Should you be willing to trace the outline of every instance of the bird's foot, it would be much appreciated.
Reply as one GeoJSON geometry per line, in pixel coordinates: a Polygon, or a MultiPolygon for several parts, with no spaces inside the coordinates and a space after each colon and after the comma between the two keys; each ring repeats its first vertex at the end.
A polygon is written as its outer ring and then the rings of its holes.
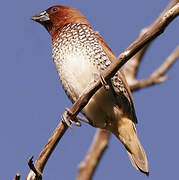
{"type": "Polygon", "coordinates": [[[73,114],[69,108],[65,108],[65,111],[67,115],[68,116],[72,117],[70,119],[64,118],[63,119],[66,124],[71,128],[72,128],[71,124],[73,124],[79,127],[81,126],[81,124],[77,119],[77,117],[73,117],[73,114]]]}
{"type": "Polygon", "coordinates": [[[63,115],[61,117],[62,122],[72,129],[73,129],[71,125],[71,123],[72,125],[71,120],[67,119],[67,115],[68,117],[66,110],[63,115]]]}
{"type": "Polygon", "coordinates": [[[94,78],[96,82],[99,77],[100,77],[101,82],[103,86],[106,90],[109,90],[109,87],[110,89],[109,85],[104,78],[103,73],[100,69],[99,72],[99,74],[95,73],[94,74],[94,78]]]}
{"type": "Polygon", "coordinates": [[[76,125],[76,126],[80,127],[81,125],[80,121],[82,121],[89,124],[91,123],[86,119],[79,116],[77,116],[74,118],[72,113],[70,109],[69,108],[65,108],[65,112],[66,114],[62,116],[62,121],[68,126],[73,129],[71,125],[72,124],[76,125]],[[67,119],[66,115],[67,116],[73,117],[69,119],[67,119]]]}

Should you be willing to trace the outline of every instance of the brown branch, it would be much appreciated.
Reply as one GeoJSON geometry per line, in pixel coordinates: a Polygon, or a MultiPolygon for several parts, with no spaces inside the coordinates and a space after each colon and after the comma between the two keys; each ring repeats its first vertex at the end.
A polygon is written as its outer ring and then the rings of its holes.
{"type": "Polygon", "coordinates": [[[35,167],[33,163],[33,158],[34,156],[33,155],[29,158],[28,163],[29,167],[34,173],[36,177],[36,179],[40,179],[38,180],[42,179],[42,175],[41,172],[38,171],[35,167]]]}
{"type": "MultiPolygon", "coordinates": [[[[44,166],[45,168],[46,163],[54,149],[58,143],[61,138],[68,128],[68,126],[64,123],[61,121],[56,128],[46,144],[43,148],[34,165],[36,170],[42,174],[43,172],[44,166]]],[[[37,178],[36,174],[31,170],[26,178],[26,180],[39,180],[41,179],[37,178]]],[[[42,176],[41,177],[42,179],[42,176]]]]}
{"type": "Polygon", "coordinates": [[[20,175],[21,174],[17,173],[13,180],[20,180],[20,175]]]}
{"type": "MultiPolygon", "coordinates": [[[[124,73],[128,83],[131,84],[135,82],[136,80],[137,73],[140,66],[141,61],[143,60],[143,56],[150,45],[152,43],[148,43],[138,52],[131,58],[131,60],[126,63],[123,69],[124,73]]],[[[160,15],[152,24],[148,27],[143,28],[140,33],[139,36],[141,36],[145,34],[145,32],[147,32],[149,28],[154,28],[159,23],[161,18],[163,17],[166,12],[179,2],[179,0],[172,0],[170,3],[160,15]]]]}
{"type": "Polygon", "coordinates": [[[164,62],[161,66],[152,73],[148,78],[141,80],[137,80],[132,83],[130,87],[131,89],[131,90],[135,91],[140,89],[146,87],[153,85],[158,84],[166,80],[167,78],[168,80],[168,76],[164,76],[164,75],[176,61],[179,57],[179,45],[164,62]]]}
{"type": "MultiPolygon", "coordinates": [[[[90,148],[84,160],[80,163],[79,168],[77,179],[78,180],[84,179],[86,180],[90,180],[92,177],[99,162],[102,157],[105,150],[109,140],[110,132],[107,131],[103,132],[102,130],[98,129],[97,130],[90,148]],[[101,148],[101,144],[104,140],[107,144],[103,147],[105,148],[101,148]],[[105,132],[105,135],[102,140],[98,139],[101,138],[100,134],[104,134],[105,132]]],[[[150,43],[148,43],[135,55],[131,58],[132,60],[127,62],[125,65],[124,71],[127,75],[127,79],[128,83],[133,84],[136,82],[136,78],[137,72],[143,56],[148,47],[150,43]]],[[[173,0],[154,23],[148,28],[143,29],[140,34],[139,37],[144,36],[145,33],[159,24],[156,23],[160,23],[161,20],[167,11],[179,2],[179,0],[173,0]]],[[[172,60],[166,60],[166,62],[160,67],[163,67],[163,75],[170,67],[173,62],[174,64],[175,54],[177,57],[176,49],[168,59],[173,59],[172,63],[172,60]]],[[[134,91],[138,90],[137,88],[131,87],[129,88],[134,91]]],[[[162,71],[159,70],[158,72],[162,73],[162,71]]]]}
{"type": "Polygon", "coordinates": [[[79,170],[78,177],[77,175],[77,180],[90,180],[92,177],[96,168],[96,167],[104,153],[106,148],[107,148],[110,135],[111,134],[107,131],[102,129],[98,129],[93,139],[93,142],[84,160],[80,163],[78,168],[79,170]]]}
{"type": "MultiPolygon", "coordinates": [[[[118,58],[118,60],[111,64],[110,68],[104,73],[104,77],[106,81],[113,77],[116,72],[134,55],[142,48],[148,43],[154,39],[162,33],[168,25],[179,13],[179,3],[167,11],[166,12],[159,22],[155,27],[148,30],[145,34],[137,38],[123,53],[122,52],[118,58]]],[[[47,143],[42,150],[36,161],[34,165],[37,170],[42,173],[48,159],[59,141],[67,129],[69,127],[63,123],[61,121],[49,139],[47,143]]],[[[80,97],[73,105],[70,110],[72,114],[71,118],[66,112],[66,119],[68,120],[72,119],[77,116],[77,115],[85,106],[88,102],[92,96],[102,85],[100,79],[99,80],[90,85],[80,97]]],[[[34,172],[30,170],[30,172],[26,178],[26,180],[37,180],[34,172]]]]}
{"type": "MultiPolygon", "coordinates": [[[[131,61],[129,61],[124,65],[123,70],[123,71],[125,75],[126,81],[127,79],[128,84],[133,84],[131,83],[135,82],[138,70],[141,62],[146,51],[151,43],[148,43],[129,60],[131,61]]],[[[143,28],[145,29],[142,29],[139,35],[140,36],[144,35],[147,32],[148,28],[143,28]]]]}

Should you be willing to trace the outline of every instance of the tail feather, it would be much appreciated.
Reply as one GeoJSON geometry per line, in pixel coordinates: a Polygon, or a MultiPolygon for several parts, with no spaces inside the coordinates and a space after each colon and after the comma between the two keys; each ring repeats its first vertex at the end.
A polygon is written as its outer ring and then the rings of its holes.
{"type": "Polygon", "coordinates": [[[148,176],[149,176],[148,163],[145,153],[141,145],[140,149],[142,150],[138,153],[140,154],[140,153],[144,154],[141,156],[143,157],[139,159],[139,156],[141,155],[136,155],[131,153],[131,152],[127,150],[128,155],[132,165],[138,170],[142,172],[148,176]]]}
{"type": "Polygon", "coordinates": [[[117,137],[124,145],[126,149],[129,156],[129,158],[133,166],[138,170],[144,173],[148,176],[149,175],[148,164],[147,158],[144,150],[138,138],[137,133],[135,127],[135,125],[130,119],[126,118],[122,118],[119,123],[118,125],[118,129],[116,133],[114,133],[117,137]]]}

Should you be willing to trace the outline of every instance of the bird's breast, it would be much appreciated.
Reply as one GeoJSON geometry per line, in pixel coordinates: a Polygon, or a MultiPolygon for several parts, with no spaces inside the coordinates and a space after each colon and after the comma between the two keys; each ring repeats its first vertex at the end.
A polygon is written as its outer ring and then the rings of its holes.
{"type": "Polygon", "coordinates": [[[53,43],[53,57],[56,67],[58,73],[64,89],[69,97],[73,102],[78,98],[91,81],[93,81],[95,74],[99,74],[99,70],[104,70],[110,63],[106,55],[103,50],[99,44],[97,39],[93,30],[86,25],[76,24],[69,24],[63,28],[59,35],[53,43]]]}
{"type": "Polygon", "coordinates": [[[63,86],[67,94],[72,100],[72,101],[76,101],[76,99],[80,96],[83,91],[94,78],[94,73],[98,71],[97,70],[94,65],[90,63],[89,58],[88,56],[76,50],[72,51],[74,52],[70,52],[63,55],[60,63],[59,62],[55,62],[56,64],[57,70],[63,86]]]}

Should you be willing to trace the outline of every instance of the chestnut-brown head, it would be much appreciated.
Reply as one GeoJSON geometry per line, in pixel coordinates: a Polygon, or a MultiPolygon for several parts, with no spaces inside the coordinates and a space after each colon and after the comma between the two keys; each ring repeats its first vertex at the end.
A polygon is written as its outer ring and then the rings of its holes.
{"type": "Polygon", "coordinates": [[[55,36],[56,33],[59,32],[62,27],[67,24],[72,23],[77,24],[75,23],[88,24],[88,22],[84,16],[77,10],[71,7],[59,5],[57,5],[51,7],[37,15],[32,17],[32,21],[33,20],[43,25],[48,31],[51,35],[52,37],[55,36]]]}

